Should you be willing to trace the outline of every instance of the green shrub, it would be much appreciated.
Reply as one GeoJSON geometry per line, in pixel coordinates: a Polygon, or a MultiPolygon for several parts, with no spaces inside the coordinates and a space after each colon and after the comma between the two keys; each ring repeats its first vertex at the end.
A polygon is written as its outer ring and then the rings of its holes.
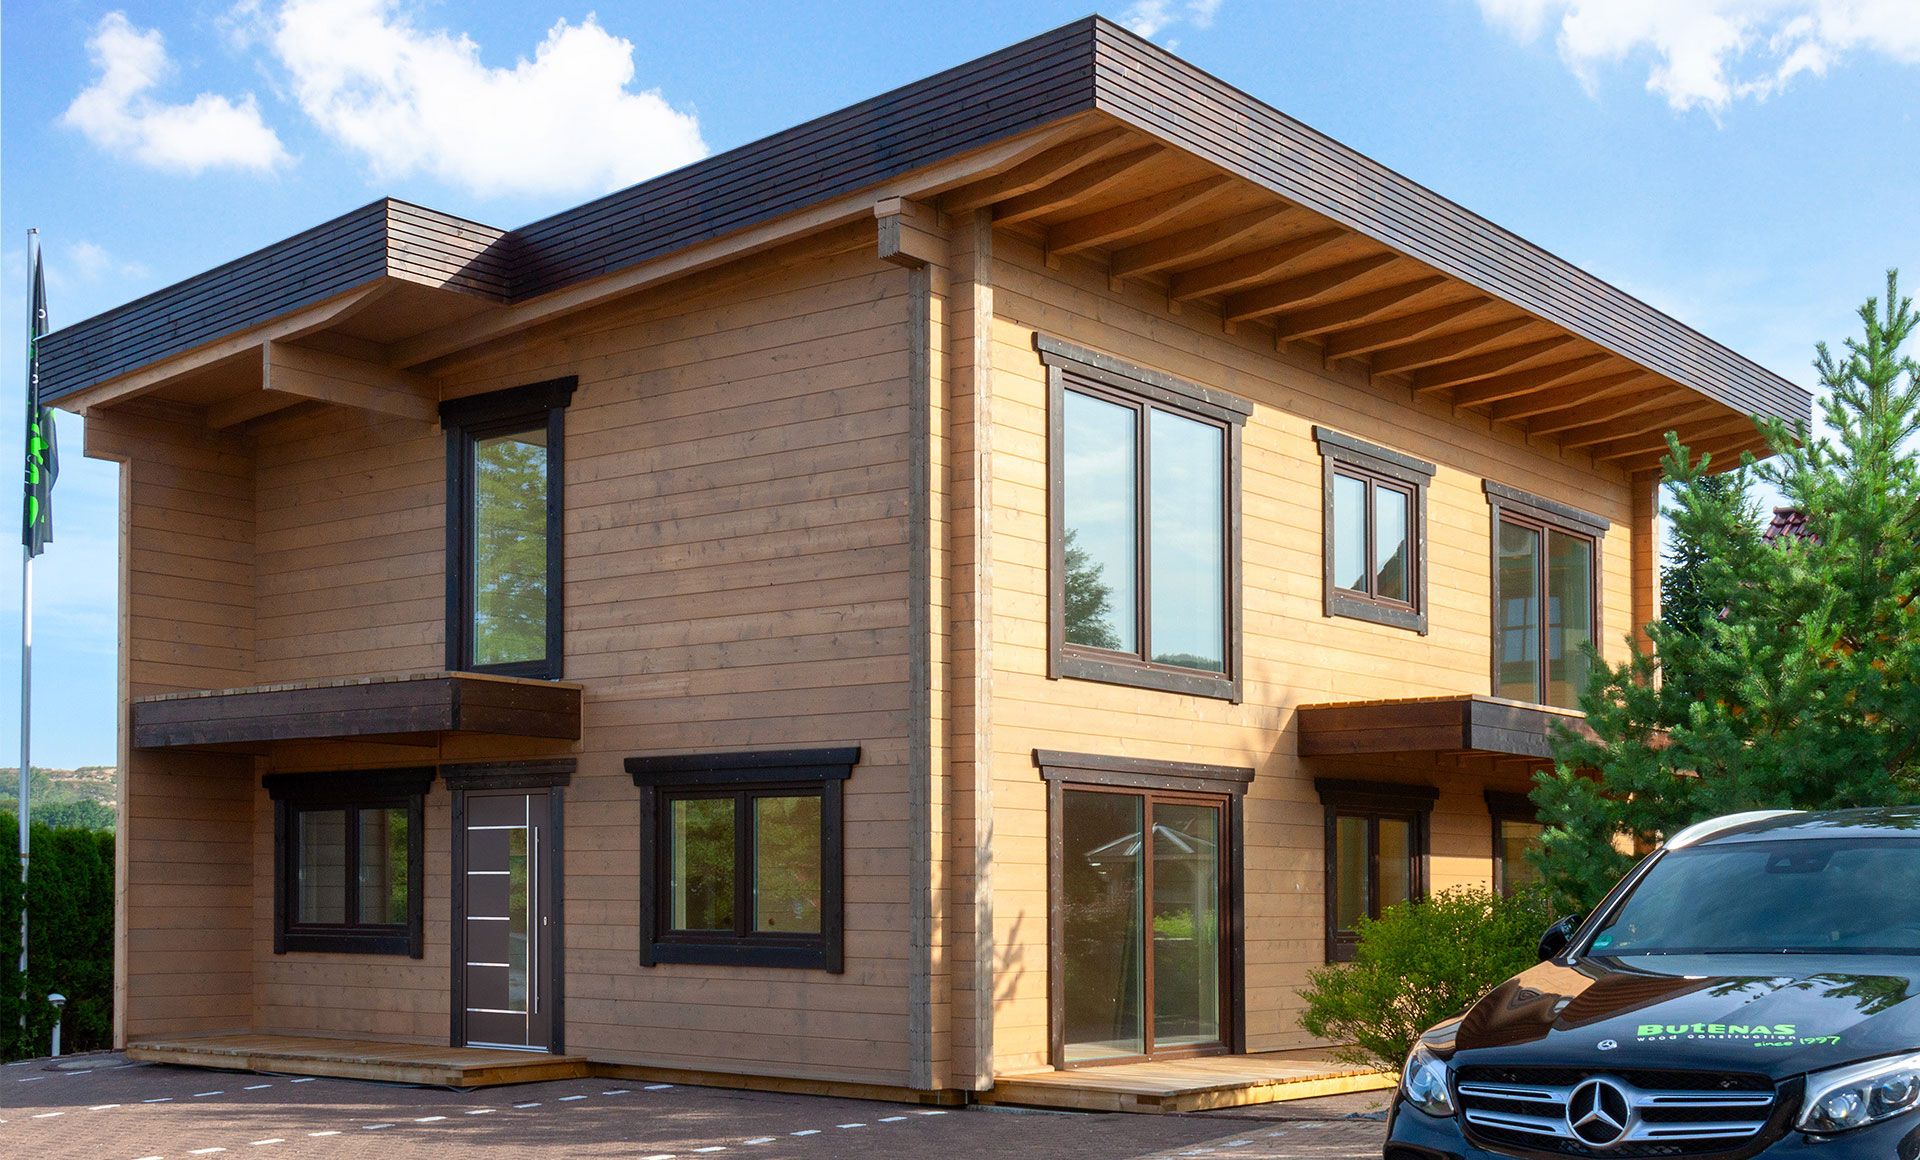
{"type": "Polygon", "coordinates": [[[1551,921],[1547,896],[1536,889],[1505,899],[1479,889],[1461,888],[1441,892],[1427,901],[1389,907],[1378,921],[1361,920],[1354,961],[1311,972],[1300,1023],[1311,1035],[1344,1044],[1336,1053],[1348,1061],[1397,1070],[1418,1036],[1433,1025],[1463,1012],[1495,985],[1535,962],[1538,939],[1551,921]]]}
{"type": "Polygon", "coordinates": [[[46,1055],[55,1013],[44,997],[55,990],[68,997],[63,1020],[63,1053],[111,1047],[112,1026],[114,885],[114,834],[110,831],[32,825],[30,881],[25,892],[30,906],[30,965],[24,988],[18,970],[21,887],[18,876],[17,823],[13,814],[0,813],[0,850],[12,855],[0,858],[0,1058],[11,1059],[46,1055]],[[24,1034],[20,1031],[20,996],[25,993],[27,1024],[24,1034]]]}

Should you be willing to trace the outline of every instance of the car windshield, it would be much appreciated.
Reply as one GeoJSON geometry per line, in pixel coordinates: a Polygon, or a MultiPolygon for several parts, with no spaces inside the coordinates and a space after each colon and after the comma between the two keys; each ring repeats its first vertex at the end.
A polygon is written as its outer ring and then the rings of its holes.
{"type": "Polygon", "coordinates": [[[1654,864],[1588,944],[1590,955],[1750,953],[1875,953],[1920,954],[1920,841],[1865,839],[1817,839],[1719,844],[1667,852],[1654,864]]]}

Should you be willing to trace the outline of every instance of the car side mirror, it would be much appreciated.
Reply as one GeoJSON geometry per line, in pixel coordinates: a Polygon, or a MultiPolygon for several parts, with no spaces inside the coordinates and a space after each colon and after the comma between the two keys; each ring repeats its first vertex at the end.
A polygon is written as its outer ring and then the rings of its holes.
{"type": "Polygon", "coordinates": [[[1538,943],[1537,952],[1540,961],[1547,961],[1559,957],[1570,944],[1575,933],[1586,916],[1582,914],[1572,914],[1559,919],[1543,933],[1538,943]]]}

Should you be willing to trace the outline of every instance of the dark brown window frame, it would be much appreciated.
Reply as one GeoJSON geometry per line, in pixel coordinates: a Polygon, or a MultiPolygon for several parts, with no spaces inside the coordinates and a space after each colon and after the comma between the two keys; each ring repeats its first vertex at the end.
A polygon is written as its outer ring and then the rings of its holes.
{"type": "Polygon", "coordinates": [[[1246,1043],[1244,861],[1244,798],[1256,771],[1250,768],[1035,749],[1032,758],[1048,788],[1048,829],[1049,1051],[1053,1067],[1064,1068],[1137,1061],[1137,1057],[1070,1065],[1065,1058],[1064,957],[1058,950],[1065,942],[1064,891],[1064,793],[1067,788],[1125,790],[1224,799],[1224,836],[1229,846],[1223,869],[1222,937],[1228,953],[1223,954],[1220,993],[1230,1005],[1221,1046],[1158,1054],[1154,1058],[1244,1052],[1246,1043]]]}
{"type": "Polygon", "coordinates": [[[815,969],[838,974],[844,970],[844,785],[861,758],[859,746],[627,758],[624,766],[641,792],[640,855],[640,964],[646,967],[676,963],[815,969]],[[678,798],[778,796],[817,793],[821,799],[821,931],[814,935],[772,935],[747,929],[751,908],[738,901],[752,887],[752,811],[736,808],[735,933],[675,931],[666,926],[668,878],[665,804],[678,798]]]}
{"type": "Polygon", "coordinates": [[[568,376],[443,402],[438,411],[447,434],[445,586],[446,602],[446,664],[449,670],[557,680],[564,671],[564,415],[578,384],[577,376],[568,376]],[[472,465],[475,441],[544,426],[547,434],[547,499],[546,656],[532,660],[490,665],[473,664],[471,580],[473,566],[470,519],[474,496],[472,465]]]}
{"type": "Polygon", "coordinates": [[[1597,644],[1602,638],[1602,607],[1603,541],[1611,523],[1604,518],[1569,505],[1485,479],[1482,486],[1491,511],[1490,588],[1492,594],[1490,632],[1490,690],[1498,697],[1501,686],[1501,655],[1500,528],[1503,521],[1542,532],[1538,595],[1540,603],[1539,675],[1532,704],[1550,705],[1546,698],[1551,650],[1549,641],[1547,543],[1545,533],[1554,532],[1581,539],[1590,543],[1592,567],[1590,600],[1591,618],[1590,640],[1597,644]]]}
{"type": "Polygon", "coordinates": [[[1504,844],[1501,839],[1501,825],[1507,822],[1539,824],[1537,808],[1528,794],[1488,789],[1483,792],[1489,815],[1492,850],[1492,877],[1495,894],[1507,897],[1509,893],[1505,880],[1505,861],[1504,844]]]}
{"type": "MultiPolygon", "coordinates": [[[[301,952],[382,954],[424,957],[424,799],[436,774],[432,767],[382,770],[264,775],[262,783],[274,805],[274,954],[301,952]],[[363,924],[356,921],[359,891],[350,884],[347,894],[347,922],[340,924],[304,924],[295,919],[294,885],[298,872],[298,814],[305,811],[378,809],[405,808],[408,816],[407,919],[404,924],[363,924]]],[[[350,875],[357,872],[358,826],[347,826],[347,856],[350,875]]]]}
{"type": "Polygon", "coordinates": [[[1238,703],[1242,698],[1241,433],[1254,407],[1245,400],[1037,333],[1032,341],[1048,374],[1049,634],[1048,679],[1072,678],[1216,698],[1238,703]],[[1070,388],[1141,412],[1158,409],[1223,430],[1224,614],[1223,671],[1219,674],[1151,662],[1151,617],[1148,432],[1144,421],[1139,427],[1137,454],[1136,559],[1138,652],[1129,654],[1071,644],[1065,638],[1064,456],[1066,391],[1070,388]]]}
{"type": "Polygon", "coordinates": [[[1325,810],[1324,847],[1324,896],[1326,956],[1327,962],[1351,962],[1358,944],[1356,936],[1338,930],[1336,911],[1338,862],[1337,855],[1337,824],[1340,817],[1360,817],[1368,820],[1370,874],[1367,910],[1369,917],[1377,918],[1381,910],[1378,900],[1378,820],[1386,818],[1410,822],[1410,894],[1413,899],[1425,899],[1429,890],[1430,815],[1440,793],[1436,787],[1361,780],[1316,778],[1314,784],[1325,810]]]}
{"type": "MultiPolygon", "coordinates": [[[[445,764],[440,767],[441,777],[452,794],[451,839],[452,916],[466,914],[467,852],[466,797],[470,792],[546,789],[548,799],[548,869],[543,886],[542,910],[553,933],[548,950],[549,967],[543,978],[543,1001],[549,1014],[551,1053],[565,1054],[564,788],[570,784],[577,762],[572,757],[445,764]]],[[[466,923],[454,920],[450,925],[449,1045],[458,1049],[466,1045],[466,923]]]]}
{"type": "Polygon", "coordinates": [[[1312,430],[1323,461],[1323,567],[1324,615],[1341,616],[1412,630],[1424,636],[1429,632],[1427,566],[1427,493],[1436,465],[1317,425],[1312,430]],[[1369,564],[1368,579],[1370,586],[1376,574],[1373,528],[1374,492],[1383,486],[1407,495],[1409,515],[1408,578],[1411,600],[1402,602],[1341,588],[1335,583],[1335,475],[1359,479],[1368,485],[1363,535],[1369,564]]]}

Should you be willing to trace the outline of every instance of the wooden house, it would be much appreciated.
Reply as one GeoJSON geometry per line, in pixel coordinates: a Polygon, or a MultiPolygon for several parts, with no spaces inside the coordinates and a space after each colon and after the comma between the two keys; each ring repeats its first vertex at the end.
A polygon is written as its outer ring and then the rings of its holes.
{"type": "Polygon", "coordinates": [[[1306,972],[1350,953],[1357,917],[1446,886],[1516,884],[1534,828],[1525,794],[1556,727],[1575,727],[1585,644],[1618,661],[1634,628],[1657,615],[1656,474],[1666,431],[1724,458],[1760,446],[1751,415],[1806,417],[1806,393],[1634,298],[1105,21],[1092,18],[514,231],[386,199],[47,337],[42,375],[59,406],[86,416],[86,454],[122,464],[122,784],[115,1031],[121,1043],[246,1033],[550,1051],[598,1064],[951,1097],[1033,1070],[1314,1047],[1296,1021],[1306,972]]]}

